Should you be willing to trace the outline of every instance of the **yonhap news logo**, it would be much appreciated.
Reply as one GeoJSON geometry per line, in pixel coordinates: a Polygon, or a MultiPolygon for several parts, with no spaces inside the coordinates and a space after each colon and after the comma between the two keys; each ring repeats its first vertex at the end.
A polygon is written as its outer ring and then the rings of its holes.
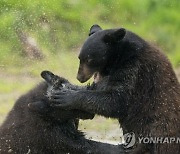
{"type": "Polygon", "coordinates": [[[124,146],[125,148],[129,148],[134,146],[136,141],[134,140],[136,140],[135,137],[135,133],[131,132],[131,133],[124,134],[124,142],[125,140],[124,146]]]}
{"type": "Polygon", "coordinates": [[[172,144],[170,143],[180,144],[180,137],[138,137],[136,140],[135,133],[133,132],[125,134],[124,135],[124,144],[123,144],[125,148],[129,148],[134,146],[136,144],[134,143],[147,144],[172,144]]]}

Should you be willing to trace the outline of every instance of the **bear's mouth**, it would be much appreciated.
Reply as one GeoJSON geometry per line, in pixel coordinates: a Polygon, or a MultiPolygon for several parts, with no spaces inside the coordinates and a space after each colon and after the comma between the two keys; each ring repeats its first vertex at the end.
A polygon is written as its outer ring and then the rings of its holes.
{"type": "Polygon", "coordinates": [[[99,72],[95,72],[94,75],[94,83],[97,83],[101,81],[102,79],[102,77],[99,72]]]}

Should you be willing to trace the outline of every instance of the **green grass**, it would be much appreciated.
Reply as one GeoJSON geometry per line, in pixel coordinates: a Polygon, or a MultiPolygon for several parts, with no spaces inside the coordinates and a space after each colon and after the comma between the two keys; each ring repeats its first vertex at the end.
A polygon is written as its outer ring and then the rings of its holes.
{"type": "Polygon", "coordinates": [[[159,46],[171,57],[176,57],[172,59],[172,63],[176,66],[180,65],[179,51],[180,49],[179,43],[180,35],[180,20],[179,16],[180,4],[179,0],[173,0],[169,1],[165,0],[160,1],[156,0],[133,0],[135,1],[127,0],[115,0],[111,1],[103,0],[89,0],[85,1],[81,0],[75,1],[69,0],[63,1],[65,0],[37,0],[0,0],[0,34],[1,36],[0,41],[1,45],[0,52],[0,65],[3,64],[7,65],[12,64],[16,64],[23,59],[21,56],[22,50],[22,46],[17,36],[16,30],[21,30],[28,33],[30,36],[34,37],[45,55],[49,55],[61,53],[65,51],[69,52],[76,51],[81,46],[88,34],[90,26],[96,23],[101,25],[104,28],[124,27],[134,32],[148,40],[155,42],[159,46]],[[8,61],[10,56],[12,60],[8,61]],[[17,57],[14,60],[13,57],[17,57]]]}

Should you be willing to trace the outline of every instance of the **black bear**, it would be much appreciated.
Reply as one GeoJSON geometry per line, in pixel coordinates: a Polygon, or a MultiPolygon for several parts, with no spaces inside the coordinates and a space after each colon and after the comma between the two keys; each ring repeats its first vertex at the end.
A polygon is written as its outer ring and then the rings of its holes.
{"type": "Polygon", "coordinates": [[[78,87],[71,85],[68,81],[64,79],[54,75],[47,71],[42,72],[42,76],[47,82],[43,82],[26,94],[19,98],[10,112],[7,118],[0,128],[0,153],[3,154],[11,153],[16,154],[63,154],[67,153],[78,154],[94,153],[109,154],[117,154],[121,153],[121,148],[118,146],[93,141],[85,139],[83,133],[77,130],[77,118],[88,119],[92,119],[95,115],[89,113],[77,110],[73,110],[69,111],[60,109],[54,109],[49,106],[49,99],[45,96],[51,94],[46,92],[50,92],[57,87],[63,91],[66,90],[74,91],[78,87]],[[47,83],[53,85],[48,87],[47,83]]]}
{"type": "Polygon", "coordinates": [[[141,38],[135,34],[123,28],[102,30],[100,26],[95,25],[90,28],[89,38],[85,42],[80,52],[79,57],[80,63],[77,78],[80,82],[84,82],[94,75],[96,83],[93,84],[93,90],[80,90],[75,92],[66,92],[56,91],[52,93],[51,100],[55,102],[54,106],[64,109],[77,109],[105,116],[119,119],[119,121],[125,133],[134,132],[136,137],[137,141],[131,152],[139,154],[143,153],[160,154],[180,154],[180,146],[177,142],[179,136],[180,138],[180,85],[169,61],[166,57],[160,50],[141,38]],[[176,142],[168,143],[153,142],[144,144],[139,141],[140,137],[156,138],[161,137],[161,139],[173,138],[177,139],[176,142]]]}

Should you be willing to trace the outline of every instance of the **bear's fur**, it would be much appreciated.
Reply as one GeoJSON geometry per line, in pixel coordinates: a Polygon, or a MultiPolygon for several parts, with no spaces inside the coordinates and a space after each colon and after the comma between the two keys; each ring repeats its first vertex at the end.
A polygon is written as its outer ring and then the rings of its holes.
{"type": "Polygon", "coordinates": [[[172,154],[180,154],[180,145],[176,143],[153,144],[142,144],[138,143],[138,137],[170,137],[176,137],[180,137],[180,85],[174,72],[170,62],[160,50],[133,33],[123,28],[102,30],[98,25],[91,26],[89,37],[85,42],[79,54],[80,63],[77,78],[80,82],[85,82],[94,74],[97,79],[97,73],[99,77],[99,82],[93,84],[93,90],[79,90],[79,92],[68,94],[70,93],[62,93],[57,91],[56,94],[52,94],[51,100],[55,101],[58,103],[57,107],[64,109],[78,109],[92,113],[119,119],[119,121],[125,133],[134,132],[136,137],[136,145],[131,153],[172,154]]]}
{"type": "MultiPolygon", "coordinates": [[[[0,128],[0,153],[3,154],[11,153],[16,154],[63,154],[68,153],[77,154],[96,153],[107,154],[111,153],[114,154],[118,154],[121,150],[119,146],[112,145],[93,141],[85,139],[83,133],[77,130],[77,118],[87,119],[91,119],[95,116],[89,113],[77,110],[68,110],[54,109],[49,106],[49,101],[47,97],[46,98],[47,90],[51,91],[52,87],[50,85],[48,90],[47,82],[43,82],[26,94],[20,97],[17,101],[4,122],[0,128]]],[[[72,85],[66,80],[50,73],[46,71],[42,73],[43,78],[53,86],[53,88],[59,87],[62,91],[68,89],[72,91],[78,87],[72,85]]]]}

